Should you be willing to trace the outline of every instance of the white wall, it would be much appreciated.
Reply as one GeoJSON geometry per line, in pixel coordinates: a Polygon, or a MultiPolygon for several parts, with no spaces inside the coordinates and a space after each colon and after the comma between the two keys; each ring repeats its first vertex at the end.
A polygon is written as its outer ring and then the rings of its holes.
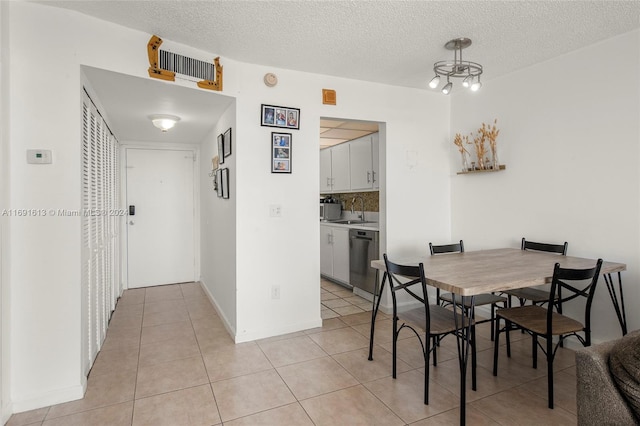
{"type": "Polygon", "coordinates": [[[434,235],[448,238],[449,226],[448,150],[445,143],[448,135],[448,100],[438,95],[422,91],[318,75],[257,66],[243,66],[237,105],[238,153],[237,256],[238,325],[236,341],[244,341],[311,327],[320,324],[319,283],[319,227],[317,219],[317,208],[319,188],[319,117],[349,118],[386,123],[386,150],[381,161],[386,161],[386,180],[381,191],[387,200],[386,210],[387,220],[386,234],[387,250],[398,255],[404,252],[423,253],[427,251],[427,241],[434,235]],[[292,174],[270,174],[270,134],[274,129],[260,126],[259,116],[261,103],[301,108],[300,130],[292,130],[292,174]],[[321,88],[335,89],[337,93],[337,106],[330,106],[321,104],[321,88]],[[280,83],[274,88],[267,88],[261,81],[265,72],[276,72],[280,83]],[[281,204],[282,218],[269,218],[269,207],[273,204],[281,204]],[[281,287],[279,300],[270,299],[273,284],[281,287]],[[415,194],[409,205],[407,201],[411,194],[415,194]]]}
{"type": "MultiPolygon", "coordinates": [[[[452,171],[452,239],[464,239],[467,250],[501,247],[519,247],[522,236],[532,240],[560,243],[569,241],[568,255],[626,262],[628,269],[623,275],[628,320],[632,329],[640,327],[640,317],[634,307],[640,303],[640,273],[638,269],[640,232],[639,190],[640,124],[639,42],[640,32],[635,31],[488,82],[475,95],[459,91],[452,98],[451,141],[456,132],[466,134],[498,118],[498,153],[507,170],[497,173],[456,175],[452,171]]],[[[594,341],[608,340],[621,334],[603,279],[601,279],[593,309],[594,341]]],[[[451,142],[450,155],[453,171],[459,169],[461,162],[459,154],[451,142]]]]}
{"type": "MultiPolygon", "coordinates": [[[[232,325],[235,310],[237,342],[320,325],[319,264],[319,229],[317,219],[317,201],[319,182],[318,132],[320,115],[387,122],[387,173],[390,192],[388,243],[395,251],[408,242],[419,248],[434,233],[446,234],[449,225],[447,151],[444,144],[448,131],[447,101],[443,97],[419,91],[279,70],[280,84],[274,89],[265,88],[261,78],[268,69],[223,59],[225,70],[225,93],[237,97],[235,124],[232,110],[224,117],[234,128],[234,152],[231,158],[231,200],[213,200],[222,210],[213,212],[233,222],[223,233],[226,247],[208,245],[203,256],[203,279],[232,325]],[[293,134],[293,175],[271,175],[269,164],[270,129],[259,126],[260,103],[301,107],[301,129],[293,134]],[[321,90],[324,86],[338,90],[338,107],[321,105],[321,90]],[[413,187],[421,193],[413,209],[407,209],[399,192],[413,187]],[[211,255],[225,265],[222,272],[207,270],[205,257],[211,255]],[[268,206],[275,203],[283,206],[282,218],[269,219],[268,206]],[[411,167],[392,163],[409,152],[416,153],[411,167]],[[273,284],[281,285],[281,299],[270,300],[270,289],[273,284]],[[418,230],[401,224],[419,222],[418,230]]],[[[10,208],[80,208],[80,65],[87,65],[147,78],[146,44],[150,36],[67,11],[30,3],[12,2],[7,5],[11,15],[10,42],[2,45],[11,49],[10,123],[10,208]],[[53,163],[49,166],[28,166],[24,159],[25,149],[35,147],[53,149],[53,163]]],[[[15,412],[81,397],[83,380],[80,359],[80,224],[78,218],[14,218],[6,222],[10,229],[11,315],[10,351],[12,379],[10,397],[15,412]]],[[[210,208],[203,206],[203,219],[210,208]]]]}
{"type": "Polygon", "coordinates": [[[201,213],[200,218],[201,242],[201,280],[230,334],[234,337],[237,324],[236,275],[236,213],[237,195],[236,174],[238,137],[236,132],[235,117],[236,106],[234,101],[222,116],[214,128],[201,143],[200,150],[200,199],[201,213]],[[230,199],[218,198],[212,183],[214,179],[208,175],[212,168],[212,157],[219,154],[217,148],[217,136],[224,133],[228,128],[232,128],[232,153],[220,167],[229,169],[230,199]]]}
{"type": "MultiPolygon", "coordinates": [[[[218,127],[234,127],[234,151],[231,159],[231,200],[214,200],[215,206],[202,207],[202,216],[211,211],[232,228],[221,231],[226,247],[215,246],[216,229],[207,227],[207,252],[203,254],[203,279],[232,326],[235,311],[236,341],[244,341],[320,325],[318,192],[319,184],[319,118],[323,116],[385,122],[387,148],[381,153],[387,175],[381,193],[386,202],[387,227],[382,238],[391,254],[424,253],[429,239],[447,239],[450,225],[448,140],[449,124],[449,99],[435,93],[243,64],[222,58],[225,69],[225,95],[236,97],[236,112],[229,111],[218,127]],[[270,174],[270,129],[259,125],[260,103],[297,107],[301,109],[301,129],[293,132],[293,174],[270,174]],[[321,105],[321,88],[337,89],[338,106],[321,105]],[[261,81],[266,71],[277,72],[280,84],[268,89],[261,81]],[[222,271],[207,270],[205,255],[224,265],[222,271]],[[269,218],[270,204],[282,205],[282,218],[269,218]],[[279,301],[270,298],[272,284],[282,287],[279,301]],[[407,194],[415,195],[408,207],[407,194]]],[[[9,104],[9,208],[80,209],[80,122],[81,64],[147,78],[146,45],[151,36],[64,10],[33,3],[9,2],[11,40],[1,42],[11,51],[9,104]],[[53,164],[48,166],[26,165],[25,149],[35,147],[53,150],[53,164]]],[[[12,411],[22,411],[81,397],[83,389],[80,349],[80,218],[12,218],[5,222],[9,229],[11,299],[10,343],[12,411]]]]}
{"type": "MultiPolygon", "coordinates": [[[[8,341],[9,337],[10,316],[9,291],[9,271],[8,230],[5,220],[0,216],[0,360],[0,421],[3,425],[8,419],[11,413],[7,396],[11,393],[9,388],[10,382],[9,371],[10,365],[10,354],[8,341]]],[[[9,63],[9,53],[7,48],[9,31],[9,23],[6,2],[0,2],[0,211],[4,210],[8,205],[9,175],[9,132],[8,128],[9,122],[9,99],[8,95],[9,85],[8,73],[9,63]]]]}
{"type": "MultiPolygon", "coordinates": [[[[3,2],[3,20],[8,18],[10,39],[3,37],[3,52],[9,49],[10,57],[8,70],[10,80],[8,106],[10,111],[8,140],[9,188],[8,208],[79,209],[81,204],[80,168],[81,64],[147,78],[148,60],[145,48],[151,34],[135,31],[64,10],[25,2],[3,2]],[[45,166],[26,165],[25,152],[29,148],[44,148],[53,150],[53,164],[45,166]]],[[[2,221],[9,231],[9,280],[11,314],[10,318],[9,355],[11,373],[9,399],[14,412],[26,410],[82,397],[84,379],[81,366],[80,281],[80,217],[41,217],[11,218],[2,221]]],[[[226,78],[225,86],[234,88],[234,78],[226,78]]],[[[194,87],[192,82],[176,82],[176,84],[194,87]]]]}

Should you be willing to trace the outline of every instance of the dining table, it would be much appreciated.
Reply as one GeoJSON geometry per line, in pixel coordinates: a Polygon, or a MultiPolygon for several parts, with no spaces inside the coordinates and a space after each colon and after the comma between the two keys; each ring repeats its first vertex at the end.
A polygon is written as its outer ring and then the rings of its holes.
{"type": "MultiPolygon", "coordinates": [[[[453,293],[452,315],[456,318],[458,308],[462,317],[461,324],[465,324],[465,317],[474,318],[474,296],[484,293],[501,292],[514,289],[544,285],[551,282],[555,264],[559,263],[562,268],[585,269],[594,267],[598,260],[592,259],[510,248],[500,248],[432,256],[428,255],[402,258],[389,258],[395,263],[414,266],[423,263],[427,285],[453,293]],[[470,308],[460,309],[454,299],[471,296],[470,308]]],[[[626,265],[622,263],[603,261],[601,271],[623,333],[627,333],[626,317],[623,297],[621,272],[626,270],[626,265]],[[617,275],[617,286],[612,278],[617,275]]],[[[457,334],[458,338],[458,354],[460,369],[460,425],[465,425],[466,417],[466,379],[467,361],[469,356],[472,321],[467,321],[467,328],[460,325],[461,333],[457,334]]],[[[373,360],[373,350],[375,323],[387,277],[384,260],[380,259],[371,261],[371,267],[376,269],[376,278],[373,300],[369,352],[369,360],[373,360]],[[380,271],[385,275],[379,280],[380,271]]]]}

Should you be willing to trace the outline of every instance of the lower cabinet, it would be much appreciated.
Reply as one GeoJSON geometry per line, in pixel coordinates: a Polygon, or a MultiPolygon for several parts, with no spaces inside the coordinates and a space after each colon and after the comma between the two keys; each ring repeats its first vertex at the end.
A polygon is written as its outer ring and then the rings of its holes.
{"type": "Polygon", "coordinates": [[[321,265],[321,274],[326,277],[348,284],[349,284],[349,232],[348,228],[338,227],[334,227],[327,225],[320,225],[321,234],[320,237],[321,245],[320,249],[321,265]]]}

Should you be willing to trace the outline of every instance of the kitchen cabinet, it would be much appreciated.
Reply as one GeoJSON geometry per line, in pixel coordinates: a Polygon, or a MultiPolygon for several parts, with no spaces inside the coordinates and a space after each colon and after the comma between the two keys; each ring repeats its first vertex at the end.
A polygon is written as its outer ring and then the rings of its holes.
{"type": "Polygon", "coordinates": [[[324,193],[331,192],[332,187],[331,184],[331,148],[327,148],[320,151],[320,193],[324,193]]]}
{"type": "Polygon", "coordinates": [[[373,181],[373,189],[379,189],[380,176],[379,145],[379,132],[372,135],[372,159],[373,181]]]}
{"type": "Polygon", "coordinates": [[[350,164],[351,190],[355,191],[370,190],[375,188],[379,188],[379,152],[379,140],[378,133],[374,133],[351,141],[348,144],[350,148],[350,164]]]}
{"type": "Polygon", "coordinates": [[[320,224],[320,234],[321,247],[320,251],[321,263],[321,274],[327,277],[344,283],[349,285],[349,229],[341,227],[333,227],[328,225],[320,224]]]}
{"type": "Polygon", "coordinates": [[[340,144],[332,147],[324,149],[320,151],[320,193],[337,192],[350,191],[349,156],[349,148],[348,144],[340,144]]]}

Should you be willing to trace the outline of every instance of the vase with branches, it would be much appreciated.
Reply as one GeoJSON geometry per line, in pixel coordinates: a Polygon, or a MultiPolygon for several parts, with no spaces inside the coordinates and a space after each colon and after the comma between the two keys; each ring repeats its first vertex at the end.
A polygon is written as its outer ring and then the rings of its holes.
{"type": "Polygon", "coordinates": [[[484,158],[485,158],[486,149],[485,142],[486,136],[479,130],[476,137],[473,133],[469,135],[472,137],[475,150],[478,162],[478,170],[485,170],[486,167],[484,158]]]}
{"type": "Polygon", "coordinates": [[[467,157],[468,151],[464,146],[465,140],[468,144],[468,136],[463,137],[457,132],[454,138],[454,143],[457,147],[457,148],[461,155],[462,159],[462,172],[468,172],[469,168],[467,157]]]}
{"type": "Polygon", "coordinates": [[[487,125],[482,122],[482,126],[479,130],[479,134],[480,132],[488,142],[492,154],[493,166],[493,170],[499,170],[500,166],[497,149],[497,143],[496,141],[500,131],[496,126],[497,124],[497,119],[495,119],[493,125],[487,125]]]}

